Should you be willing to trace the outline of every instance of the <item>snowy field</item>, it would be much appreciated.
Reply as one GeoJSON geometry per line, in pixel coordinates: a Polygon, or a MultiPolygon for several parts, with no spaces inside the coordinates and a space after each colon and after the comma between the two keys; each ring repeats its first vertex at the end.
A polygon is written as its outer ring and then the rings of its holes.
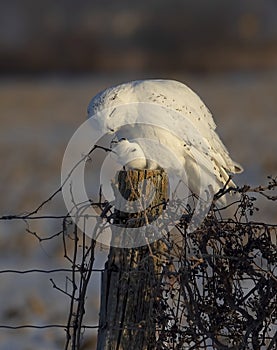
{"type": "MultiPolygon", "coordinates": [[[[156,78],[152,76],[120,75],[105,76],[28,78],[3,78],[0,83],[0,194],[0,215],[17,214],[31,211],[60,186],[60,166],[67,143],[78,126],[85,120],[87,104],[97,92],[109,86],[130,80],[144,78],[156,78]]],[[[218,127],[217,131],[230,152],[231,156],[244,167],[245,171],[234,179],[239,185],[248,184],[255,186],[266,183],[268,175],[277,175],[277,143],[276,139],[277,121],[277,71],[257,72],[208,75],[176,74],[156,77],[180,80],[200,95],[213,114],[218,127]]],[[[53,278],[56,282],[65,283],[65,273],[55,273],[50,276],[36,273],[24,275],[2,272],[0,286],[1,303],[0,308],[0,325],[45,324],[65,324],[67,320],[69,300],[54,288],[48,279],[53,278]]],[[[70,264],[65,261],[60,240],[56,239],[40,244],[34,236],[25,232],[26,225],[22,222],[8,221],[0,223],[0,258],[1,270],[12,269],[54,269],[62,267],[70,268],[70,264]]],[[[65,334],[64,329],[24,330],[9,330],[0,328],[0,350],[62,349],[64,344],[65,334]]],[[[87,302],[86,324],[97,325],[98,307],[99,275],[95,275],[92,280],[87,302]]],[[[54,220],[32,222],[31,230],[43,235],[54,233],[60,228],[54,220]]],[[[255,219],[276,223],[276,205],[264,205],[261,201],[262,209],[257,215],[255,219]]],[[[65,209],[60,196],[47,205],[44,214],[64,213],[65,209]]],[[[87,345],[83,349],[93,349],[93,335],[91,331],[86,331],[87,345]]],[[[105,253],[100,251],[97,262],[99,268],[103,264],[105,253]]]]}

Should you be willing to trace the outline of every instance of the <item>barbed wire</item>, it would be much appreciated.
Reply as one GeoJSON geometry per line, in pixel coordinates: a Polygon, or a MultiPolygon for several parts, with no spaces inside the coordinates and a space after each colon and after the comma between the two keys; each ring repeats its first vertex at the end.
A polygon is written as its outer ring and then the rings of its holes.
{"type": "MultiPolygon", "coordinates": [[[[155,349],[166,349],[170,345],[170,349],[208,349],[212,347],[218,349],[259,349],[264,345],[268,349],[275,349],[277,335],[276,324],[276,291],[277,287],[276,266],[277,254],[275,241],[277,225],[249,220],[258,209],[255,205],[256,198],[251,194],[259,195],[272,202],[277,201],[277,196],[270,193],[277,187],[277,179],[269,176],[267,185],[255,187],[245,186],[238,188],[223,187],[216,195],[210,210],[202,225],[192,233],[187,233],[188,215],[181,219],[175,227],[178,239],[169,236],[162,238],[168,248],[163,252],[159,291],[160,304],[155,306],[155,320],[157,336],[155,340],[155,349]],[[217,207],[217,200],[231,192],[236,193],[240,196],[224,207],[217,207]],[[233,209],[233,217],[223,218],[224,210],[233,209]],[[249,287],[244,284],[248,281],[252,282],[249,287]]],[[[63,215],[38,215],[38,213],[58,195],[78,165],[87,161],[97,148],[107,152],[111,150],[96,145],[75,166],[60,187],[48,198],[32,211],[26,214],[1,216],[0,221],[22,220],[26,226],[26,231],[41,242],[58,237],[62,240],[65,261],[70,262],[71,268],[43,269],[8,269],[0,270],[0,274],[43,274],[68,273],[67,279],[73,288],[69,291],[60,286],[51,278],[52,287],[69,298],[68,318],[66,324],[44,324],[0,325],[0,329],[9,329],[13,330],[31,328],[36,329],[61,328],[65,330],[65,349],[80,350],[85,329],[99,329],[99,325],[88,325],[84,324],[88,286],[92,273],[104,274],[106,268],[98,269],[94,267],[96,241],[84,234],[70,218],[70,212],[63,215]],[[29,220],[61,220],[62,229],[44,238],[30,229],[29,220]]],[[[104,200],[100,193],[98,202],[89,201],[81,204],[77,213],[78,219],[84,217],[82,209],[87,206],[96,206],[100,211],[100,216],[109,223],[114,217],[114,205],[104,200]]],[[[125,325],[122,329],[141,328],[141,325],[125,325]]],[[[141,268],[140,273],[145,274],[145,270],[141,268]]]]}
{"type": "MultiPolygon", "coordinates": [[[[61,328],[65,329],[69,327],[72,328],[74,327],[72,326],[71,326],[56,324],[38,325],[25,324],[27,325],[11,326],[13,325],[0,325],[0,328],[5,329],[13,329],[11,330],[24,329],[28,328],[31,329],[38,329],[57,328],[61,328]]],[[[84,325],[83,324],[82,329],[98,329],[99,327],[98,325],[92,326],[88,325],[84,325]]]]}

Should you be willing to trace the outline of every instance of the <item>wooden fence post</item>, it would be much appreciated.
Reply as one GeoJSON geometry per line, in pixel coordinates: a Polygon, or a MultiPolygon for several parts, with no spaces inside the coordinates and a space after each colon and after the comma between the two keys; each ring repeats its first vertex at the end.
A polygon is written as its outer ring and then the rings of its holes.
{"type": "MultiPolygon", "coordinates": [[[[151,244],[136,248],[123,248],[111,247],[102,277],[102,289],[97,350],[135,350],[156,349],[156,326],[162,313],[161,274],[164,259],[163,254],[165,247],[164,242],[158,240],[151,244]]],[[[121,195],[128,200],[135,200],[142,197],[143,191],[143,201],[149,194],[153,199],[148,208],[139,213],[128,213],[115,211],[115,223],[122,228],[121,236],[114,239],[125,239],[124,234],[125,227],[138,227],[148,221],[149,223],[162,213],[168,194],[168,179],[166,173],[161,170],[131,170],[118,172],[118,185],[121,195]],[[142,190],[139,184],[142,180],[152,180],[147,182],[142,190]],[[153,184],[155,190],[153,195],[153,184]]]]}

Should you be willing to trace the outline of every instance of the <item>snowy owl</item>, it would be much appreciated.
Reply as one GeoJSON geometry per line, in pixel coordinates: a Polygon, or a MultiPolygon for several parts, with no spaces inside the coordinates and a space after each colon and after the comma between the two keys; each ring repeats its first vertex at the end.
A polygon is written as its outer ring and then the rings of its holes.
{"type": "MultiPolygon", "coordinates": [[[[199,186],[210,188],[214,194],[225,184],[231,174],[242,172],[242,167],[231,159],[228,152],[215,131],[216,126],[211,113],[199,97],[187,86],[179,82],[171,80],[139,80],[126,83],[109,88],[95,96],[91,101],[88,107],[88,117],[96,121],[95,125],[103,135],[108,134],[113,135],[110,146],[113,150],[118,162],[129,169],[154,169],[163,168],[179,174],[183,171],[189,188],[193,193],[199,193],[199,186]]],[[[229,184],[234,185],[231,181],[229,184]]]]}

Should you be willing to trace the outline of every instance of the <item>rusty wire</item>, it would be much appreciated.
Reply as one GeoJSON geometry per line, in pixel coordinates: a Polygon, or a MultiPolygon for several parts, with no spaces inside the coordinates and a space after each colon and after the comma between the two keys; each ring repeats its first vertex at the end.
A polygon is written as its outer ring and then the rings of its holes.
{"type": "MultiPolygon", "coordinates": [[[[276,237],[277,225],[271,225],[264,222],[250,221],[256,209],[254,196],[261,195],[269,201],[275,202],[277,198],[272,194],[277,184],[276,179],[270,177],[267,185],[254,188],[248,186],[230,189],[239,196],[227,207],[217,208],[217,199],[231,190],[225,188],[218,193],[201,227],[191,233],[187,232],[188,215],[177,224],[175,229],[181,239],[177,242],[169,236],[164,238],[168,248],[164,253],[161,283],[157,288],[159,298],[153,318],[157,330],[155,344],[149,345],[149,349],[269,349],[276,349],[277,327],[276,293],[277,289],[276,264],[277,256],[276,237]],[[226,209],[232,210],[233,215],[225,218],[223,214],[226,209]]],[[[21,328],[65,328],[65,350],[73,349],[77,350],[81,349],[83,336],[86,329],[93,328],[97,329],[99,325],[86,325],[83,318],[86,311],[87,289],[92,273],[101,273],[104,269],[94,269],[95,241],[85,236],[69,218],[69,214],[58,216],[49,216],[37,215],[43,206],[53,200],[60,191],[62,186],[32,212],[22,215],[7,215],[0,217],[0,220],[23,220],[26,224],[26,230],[40,241],[56,238],[62,239],[64,250],[64,257],[71,265],[71,269],[59,269],[1,270],[0,274],[14,274],[66,272],[72,285],[70,294],[58,286],[52,278],[52,286],[59,292],[66,294],[70,299],[67,324],[48,324],[44,325],[24,324],[16,326],[0,325],[0,328],[16,329],[21,328]],[[62,230],[42,239],[39,234],[29,229],[29,220],[62,220],[62,230]],[[73,243],[73,249],[68,250],[68,245],[73,243]]],[[[100,208],[102,215],[109,222],[113,216],[113,207],[100,199],[98,203],[86,203],[100,208]]]]}

